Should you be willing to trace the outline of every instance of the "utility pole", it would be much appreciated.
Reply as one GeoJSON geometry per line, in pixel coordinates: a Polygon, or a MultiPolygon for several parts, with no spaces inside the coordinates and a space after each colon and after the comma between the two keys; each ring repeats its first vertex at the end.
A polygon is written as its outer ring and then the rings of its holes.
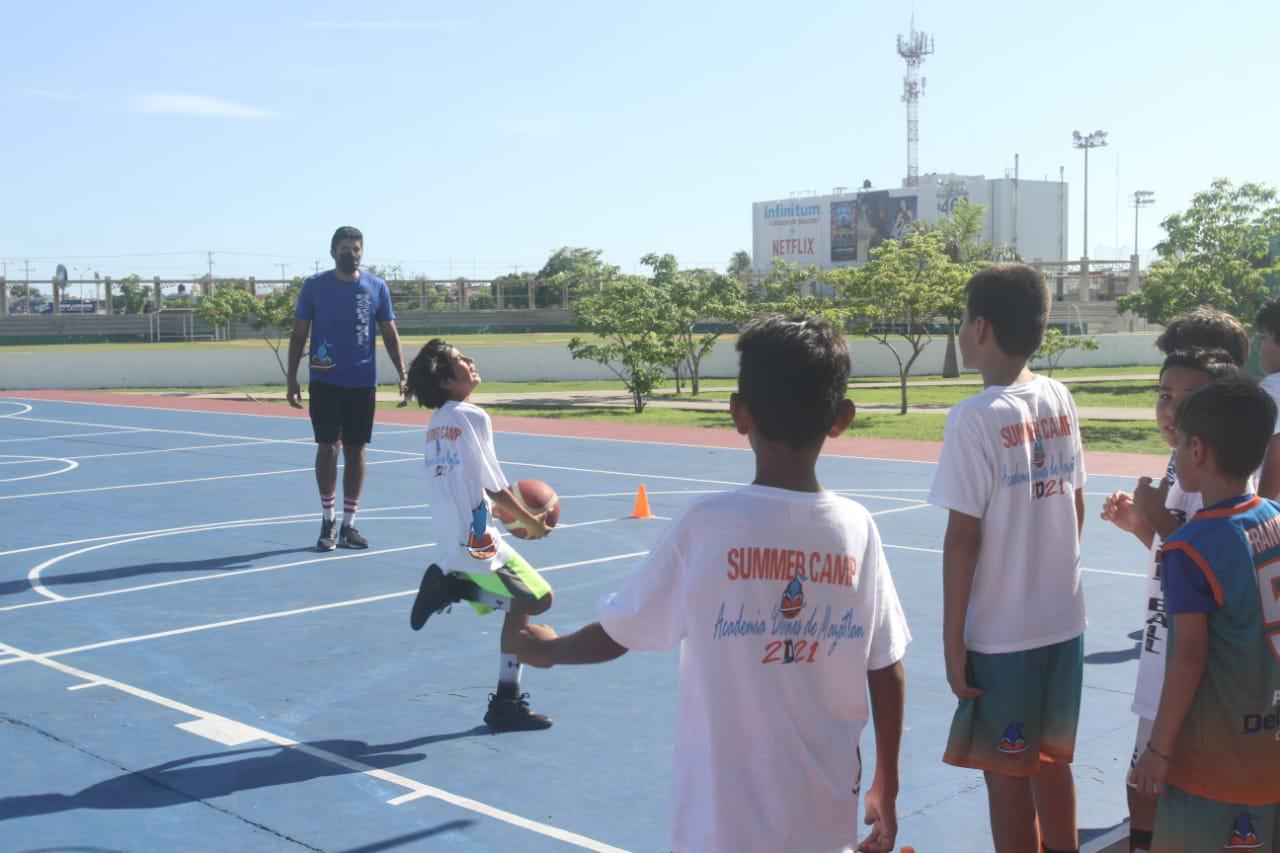
{"type": "Polygon", "coordinates": [[[277,264],[281,270],[281,276],[282,288],[287,288],[288,282],[286,275],[286,269],[288,265],[284,263],[277,264]]]}
{"type": "Polygon", "coordinates": [[[29,316],[31,312],[31,296],[30,273],[30,264],[29,260],[23,260],[24,270],[24,286],[25,294],[26,312],[29,316]]]}
{"type": "Polygon", "coordinates": [[[207,255],[208,270],[207,279],[204,289],[204,295],[209,295],[212,293],[213,285],[213,270],[214,262],[213,257],[214,253],[208,250],[207,255]]]}

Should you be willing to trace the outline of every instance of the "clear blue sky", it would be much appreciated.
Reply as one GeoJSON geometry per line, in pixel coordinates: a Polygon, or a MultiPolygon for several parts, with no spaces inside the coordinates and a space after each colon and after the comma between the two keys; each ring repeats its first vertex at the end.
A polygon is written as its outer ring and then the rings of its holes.
{"type": "MultiPolygon", "coordinates": [[[[751,202],[839,186],[897,186],[905,172],[905,117],[895,36],[909,29],[910,5],[860,2],[586,3],[334,2],[0,2],[6,36],[0,62],[5,160],[0,251],[12,280],[29,257],[33,278],[48,278],[59,259],[73,272],[178,276],[205,272],[205,251],[214,250],[215,275],[274,277],[311,272],[339,223],[364,229],[367,260],[437,276],[487,277],[514,269],[535,270],[562,244],[595,248],[629,271],[647,251],[675,253],[684,266],[723,266],[734,250],[751,248],[751,202]]],[[[916,0],[915,22],[936,40],[921,106],[921,170],[1000,176],[1020,153],[1024,178],[1055,177],[1064,165],[1071,195],[1070,256],[1080,254],[1082,154],[1070,147],[1071,130],[1106,129],[1112,145],[1090,155],[1090,242],[1094,258],[1130,250],[1133,216],[1126,199],[1136,189],[1154,190],[1157,203],[1144,211],[1139,243],[1144,252],[1162,236],[1157,223],[1218,177],[1280,185],[1280,111],[1276,111],[1274,44],[1280,9],[1275,0],[1205,4],[1118,2],[962,4],[916,0]]]]}

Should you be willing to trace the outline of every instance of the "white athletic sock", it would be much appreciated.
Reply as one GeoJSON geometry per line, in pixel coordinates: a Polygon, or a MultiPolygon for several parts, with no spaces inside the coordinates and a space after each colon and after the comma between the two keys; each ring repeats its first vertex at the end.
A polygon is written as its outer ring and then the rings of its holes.
{"type": "Polygon", "coordinates": [[[359,498],[344,497],[344,510],[342,520],[343,526],[352,526],[358,509],[359,498]]]}
{"type": "Polygon", "coordinates": [[[333,521],[335,518],[335,506],[336,494],[330,494],[328,495],[321,495],[322,513],[322,517],[324,521],[333,521]]]}
{"type": "Polygon", "coordinates": [[[500,653],[500,662],[499,686],[509,688],[513,693],[518,693],[522,668],[515,654],[500,653]]]}

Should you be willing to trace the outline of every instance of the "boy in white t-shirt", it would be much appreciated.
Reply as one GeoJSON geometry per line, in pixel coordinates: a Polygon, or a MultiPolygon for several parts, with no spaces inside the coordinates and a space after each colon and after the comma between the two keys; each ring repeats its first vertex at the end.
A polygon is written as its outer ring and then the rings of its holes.
{"type": "MultiPolygon", "coordinates": [[[[1259,349],[1259,365],[1265,376],[1258,384],[1280,407],[1280,298],[1273,297],[1265,302],[1255,317],[1255,328],[1261,337],[1259,349]]],[[[1280,499],[1280,417],[1278,417],[1273,436],[1268,445],[1263,464],[1258,476],[1258,493],[1262,498],[1280,499]]]]}
{"type": "Polygon", "coordinates": [[[982,270],[969,281],[959,344],[965,366],[981,371],[985,390],[953,407],[947,419],[943,449],[928,501],[950,511],[943,549],[944,635],[947,679],[959,700],[943,761],[985,771],[994,846],[998,852],[1042,849],[1051,853],[1078,849],[1074,786],[1071,770],[1081,693],[1085,620],[1079,556],[1085,474],[1075,403],[1065,385],[1027,370],[1027,363],[1042,341],[1049,309],[1049,294],[1040,272],[1022,264],[1001,264],[982,270]]]}
{"type": "MultiPolygon", "coordinates": [[[[1186,493],[1178,483],[1172,454],[1165,477],[1157,488],[1148,477],[1141,478],[1133,495],[1117,491],[1105,500],[1100,517],[1133,534],[1150,550],[1143,631],[1139,649],[1139,665],[1132,709],[1139,719],[1130,765],[1132,769],[1148,743],[1159,704],[1164,676],[1168,623],[1163,594],[1161,548],[1165,539],[1203,507],[1200,493],[1186,493]]],[[[1216,348],[1195,348],[1170,352],[1161,367],[1155,411],[1157,425],[1169,446],[1175,447],[1174,417],[1183,399],[1215,379],[1240,375],[1227,350],[1216,348]]],[[[1130,825],[1130,852],[1149,851],[1155,819],[1155,800],[1140,796],[1132,785],[1127,785],[1130,825]]]]}
{"type": "Polygon", "coordinates": [[[552,720],[529,709],[528,694],[520,692],[521,665],[515,648],[520,631],[529,628],[530,616],[548,611],[554,598],[550,585],[504,539],[492,521],[491,504],[499,505],[522,522],[534,540],[549,533],[542,514],[533,515],[514,496],[496,458],[490,417],[467,399],[481,381],[473,360],[439,338],[430,340],[410,364],[406,388],[424,408],[436,409],[428,425],[424,462],[427,500],[431,509],[437,538],[436,561],[427,568],[411,611],[410,626],[418,631],[430,616],[466,599],[481,615],[496,610],[506,612],[500,638],[499,683],[483,720],[494,731],[536,730],[550,727],[552,720]]]}
{"type": "Polygon", "coordinates": [[[866,823],[874,828],[856,849],[876,853],[894,849],[904,693],[903,655],[910,638],[875,525],[865,507],[822,489],[814,468],[826,437],[840,436],[854,416],[853,403],[845,398],[850,361],[844,339],[822,319],[769,317],[748,323],[736,345],[741,355],[738,392],[730,398],[733,422],[755,451],[756,474],[751,486],[695,500],[673,519],[641,568],[598,606],[600,621],[564,637],[548,640],[522,635],[521,658],[535,666],[604,662],[633,649],[664,649],[681,643],[678,716],[671,790],[670,848],[677,851],[816,853],[851,848],[856,841],[861,772],[858,739],[868,717],[867,688],[876,741],[876,774],[865,796],[866,823]]]}

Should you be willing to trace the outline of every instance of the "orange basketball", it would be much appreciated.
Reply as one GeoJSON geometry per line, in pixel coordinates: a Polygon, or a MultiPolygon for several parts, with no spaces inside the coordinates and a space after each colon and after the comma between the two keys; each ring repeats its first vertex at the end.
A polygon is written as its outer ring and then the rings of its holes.
{"type": "MultiPolygon", "coordinates": [[[[560,511],[557,494],[549,484],[539,480],[528,479],[519,481],[513,485],[512,491],[517,500],[532,514],[547,513],[545,520],[548,527],[554,527],[558,520],[560,511]]],[[[494,515],[504,526],[510,534],[518,538],[528,538],[528,533],[523,524],[500,506],[494,505],[494,515]]]]}

